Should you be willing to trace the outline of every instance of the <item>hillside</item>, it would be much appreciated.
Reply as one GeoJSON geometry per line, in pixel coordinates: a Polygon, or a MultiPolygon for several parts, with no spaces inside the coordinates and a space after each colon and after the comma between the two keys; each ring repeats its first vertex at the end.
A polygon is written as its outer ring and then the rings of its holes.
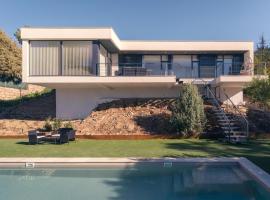
{"type": "Polygon", "coordinates": [[[150,135],[163,134],[171,134],[175,133],[170,124],[170,120],[171,112],[168,106],[172,103],[173,99],[125,99],[121,100],[116,100],[109,103],[100,104],[87,118],[82,121],[78,121],[74,122],[79,134],[86,135],[142,135],[146,134],[150,135]]]}
{"type": "Polygon", "coordinates": [[[16,43],[9,38],[1,29],[0,32],[0,80],[3,81],[9,81],[20,82],[21,78],[21,71],[22,57],[21,48],[18,47],[16,43]]]}
{"type": "MultiPolygon", "coordinates": [[[[170,107],[174,100],[175,99],[123,99],[121,100],[117,100],[107,103],[101,104],[87,117],[83,120],[73,120],[72,123],[77,131],[77,135],[163,135],[176,134],[176,131],[172,127],[170,121],[171,114],[170,107]]],[[[43,127],[46,118],[51,117],[55,117],[55,92],[50,92],[21,103],[0,113],[0,135],[27,135],[28,130],[39,128],[43,127]]],[[[219,132],[209,112],[209,105],[205,105],[205,109],[208,117],[207,132],[213,136],[204,135],[207,137],[212,137],[219,132]]]]}

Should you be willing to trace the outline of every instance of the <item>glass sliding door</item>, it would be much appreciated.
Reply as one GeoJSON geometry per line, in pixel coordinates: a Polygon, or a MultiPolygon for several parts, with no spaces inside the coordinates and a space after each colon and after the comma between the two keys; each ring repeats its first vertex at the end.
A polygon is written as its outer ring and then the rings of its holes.
{"type": "Polygon", "coordinates": [[[93,52],[92,51],[92,42],[90,41],[63,41],[62,44],[62,75],[91,75],[93,74],[92,59],[93,52]]]}
{"type": "Polygon", "coordinates": [[[233,58],[233,64],[232,71],[232,75],[236,75],[241,73],[239,72],[243,69],[243,65],[244,57],[243,55],[234,55],[233,58]]]}
{"type": "Polygon", "coordinates": [[[216,77],[216,55],[200,55],[199,58],[199,65],[200,63],[199,74],[200,78],[211,78],[216,77]]]}
{"type": "Polygon", "coordinates": [[[232,71],[233,61],[233,56],[231,55],[224,55],[224,75],[230,75],[232,71]]]}
{"type": "Polygon", "coordinates": [[[61,69],[61,54],[60,41],[30,41],[30,46],[29,50],[30,50],[29,60],[30,64],[30,68],[29,72],[31,76],[58,76],[61,69]]]}
{"type": "Polygon", "coordinates": [[[144,55],[143,58],[143,65],[148,71],[150,75],[162,75],[161,60],[160,55],[144,55]]]}

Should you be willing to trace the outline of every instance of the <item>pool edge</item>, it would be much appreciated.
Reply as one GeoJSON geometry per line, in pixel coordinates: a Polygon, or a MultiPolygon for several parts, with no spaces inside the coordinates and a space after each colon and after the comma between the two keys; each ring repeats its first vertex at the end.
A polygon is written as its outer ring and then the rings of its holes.
{"type": "Polygon", "coordinates": [[[148,158],[138,157],[116,158],[108,158],[102,157],[94,158],[84,157],[78,158],[72,157],[68,158],[64,157],[44,158],[37,158],[15,157],[5,158],[1,157],[0,160],[0,167],[32,167],[39,166],[37,167],[54,166],[81,166],[79,165],[88,166],[92,166],[95,164],[104,164],[108,163],[109,164],[130,165],[135,164],[139,162],[164,162],[193,163],[191,162],[198,163],[237,163],[248,173],[258,181],[270,192],[270,175],[252,162],[246,158],[242,157],[224,157],[202,158],[173,158],[169,157],[165,158],[154,158],[156,157],[148,158]]]}

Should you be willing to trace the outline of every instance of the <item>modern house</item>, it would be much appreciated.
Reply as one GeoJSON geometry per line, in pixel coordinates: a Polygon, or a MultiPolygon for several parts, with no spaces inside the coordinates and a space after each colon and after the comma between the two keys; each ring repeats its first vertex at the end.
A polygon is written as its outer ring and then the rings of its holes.
{"type": "Polygon", "coordinates": [[[114,99],[125,98],[178,97],[182,83],[209,84],[217,97],[222,102],[227,103],[224,91],[235,105],[243,103],[243,86],[252,80],[253,74],[253,42],[225,41],[156,41],[120,40],[112,28],[28,28],[21,28],[23,55],[23,82],[40,85],[56,89],[56,114],[58,118],[67,119],[84,118],[100,103],[114,99]]]}

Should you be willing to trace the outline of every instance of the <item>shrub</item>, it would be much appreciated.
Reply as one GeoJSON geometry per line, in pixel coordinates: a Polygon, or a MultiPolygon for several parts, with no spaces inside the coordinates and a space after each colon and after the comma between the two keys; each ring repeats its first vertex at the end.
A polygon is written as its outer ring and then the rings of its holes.
{"type": "Polygon", "coordinates": [[[258,102],[263,104],[263,106],[270,108],[270,80],[268,79],[253,79],[244,90],[245,94],[254,102],[258,102]]]}
{"type": "Polygon", "coordinates": [[[172,115],[171,120],[170,120],[172,124],[177,130],[179,132],[184,133],[182,134],[198,133],[202,131],[204,127],[206,120],[204,110],[203,101],[198,92],[198,91],[197,87],[191,84],[184,84],[181,90],[179,98],[176,101],[172,107],[172,115]]]}
{"type": "Polygon", "coordinates": [[[70,121],[64,124],[64,128],[69,128],[73,129],[73,126],[71,122],[70,121]]]}
{"type": "Polygon", "coordinates": [[[52,128],[53,130],[57,130],[57,129],[61,128],[62,122],[58,119],[54,119],[52,123],[52,128]]]}
{"type": "Polygon", "coordinates": [[[51,118],[47,118],[43,127],[44,131],[51,131],[52,129],[51,118]]]}

